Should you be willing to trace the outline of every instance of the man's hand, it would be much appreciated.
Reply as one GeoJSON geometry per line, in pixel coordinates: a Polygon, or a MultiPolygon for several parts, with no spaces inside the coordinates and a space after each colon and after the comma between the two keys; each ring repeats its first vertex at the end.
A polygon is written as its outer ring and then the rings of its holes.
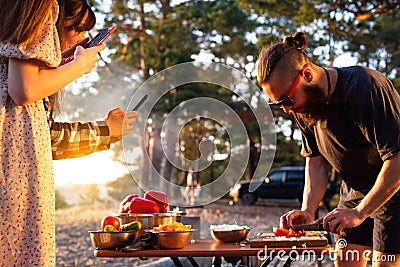
{"type": "Polygon", "coordinates": [[[350,230],[350,229],[359,225],[366,219],[354,208],[353,209],[349,208],[336,208],[330,212],[325,216],[317,220],[316,223],[323,223],[325,230],[336,234],[342,235],[350,230]]]}
{"type": "Polygon", "coordinates": [[[295,210],[291,210],[280,217],[280,228],[283,228],[289,226],[300,224],[304,224],[311,223],[313,219],[312,220],[312,215],[311,213],[307,211],[295,210]]]}
{"type": "Polygon", "coordinates": [[[108,112],[105,119],[108,125],[110,132],[110,143],[114,143],[121,140],[123,136],[127,134],[128,132],[134,128],[132,124],[136,121],[136,116],[138,115],[138,111],[134,111],[126,113],[121,108],[117,108],[108,112]]]}

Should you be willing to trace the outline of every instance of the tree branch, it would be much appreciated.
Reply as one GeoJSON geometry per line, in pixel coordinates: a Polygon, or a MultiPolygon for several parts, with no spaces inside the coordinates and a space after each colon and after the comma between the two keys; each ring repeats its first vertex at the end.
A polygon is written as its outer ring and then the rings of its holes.
{"type": "Polygon", "coordinates": [[[355,13],[355,20],[361,21],[363,20],[367,20],[374,16],[374,15],[381,14],[389,13],[391,11],[396,9],[400,7],[400,1],[396,2],[398,3],[394,3],[385,7],[381,8],[378,8],[369,12],[365,12],[355,13]]]}

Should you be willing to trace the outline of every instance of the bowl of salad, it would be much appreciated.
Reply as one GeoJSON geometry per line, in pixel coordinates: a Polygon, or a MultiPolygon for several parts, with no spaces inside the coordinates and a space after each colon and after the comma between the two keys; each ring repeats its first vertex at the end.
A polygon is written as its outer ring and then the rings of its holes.
{"type": "Polygon", "coordinates": [[[225,243],[238,243],[243,241],[247,238],[249,234],[251,229],[247,226],[242,226],[235,224],[231,225],[227,224],[222,224],[220,225],[211,225],[210,228],[210,232],[213,239],[220,242],[225,243]]]}
{"type": "Polygon", "coordinates": [[[161,224],[161,225],[154,227],[150,230],[146,230],[146,232],[150,232],[155,238],[157,247],[164,249],[180,249],[184,247],[188,244],[191,239],[192,235],[195,230],[192,229],[192,225],[185,225],[180,222],[175,222],[173,223],[161,224]]]}

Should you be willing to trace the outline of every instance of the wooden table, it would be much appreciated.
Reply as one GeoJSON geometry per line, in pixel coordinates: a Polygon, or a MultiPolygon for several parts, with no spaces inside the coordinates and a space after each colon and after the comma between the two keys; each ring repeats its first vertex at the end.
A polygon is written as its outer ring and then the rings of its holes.
{"type": "MultiPolygon", "coordinates": [[[[147,258],[150,257],[169,257],[174,260],[176,265],[181,266],[175,260],[179,257],[186,257],[189,259],[193,266],[197,266],[192,257],[236,257],[240,256],[246,258],[253,256],[266,258],[271,256],[270,262],[279,252],[281,257],[283,252],[287,253],[295,251],[299,253],[306,250],[308,251],[313,250],[316,255],[327,254],[331,251],[331,246],[319,247],[297,248],[286,247],[278,248],[277,247],[264,249],[265,248],[252,248],[248,245],[243,246],[243,245],[236,243],[222,243],[209,239],[199,239],[192,243],[187,244],[184,248],[175,250],[151,248],[152,249],[136,250],[137,251],[131,250],[120,251],[114,250],[94,250],[94,257],[108,257],[112,258],[127,257],[147,258]]],[[[260,266],[264,266],[263,262],[260,266]]]]}

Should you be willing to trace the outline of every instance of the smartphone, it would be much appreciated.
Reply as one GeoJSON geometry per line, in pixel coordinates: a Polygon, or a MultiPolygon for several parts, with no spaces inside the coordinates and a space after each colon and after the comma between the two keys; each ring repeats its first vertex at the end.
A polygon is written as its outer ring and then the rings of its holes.
{"type": "Polygon", "coordinates": [[[132,110],[133,111],[137,111],[141,105],[145,102],[148,97],[147,93],[146,96],[145,94],[142,98],[136,105],[132,110]]]}
{"type": "Polygon", "coordinates": [[[88,48],[100,45],[104,42],[105,38],[106,39],[115,31],[117,27],[115,26],[111,26],[103,29],[92,39],[85,45],[85,48],[88,48]]]}

